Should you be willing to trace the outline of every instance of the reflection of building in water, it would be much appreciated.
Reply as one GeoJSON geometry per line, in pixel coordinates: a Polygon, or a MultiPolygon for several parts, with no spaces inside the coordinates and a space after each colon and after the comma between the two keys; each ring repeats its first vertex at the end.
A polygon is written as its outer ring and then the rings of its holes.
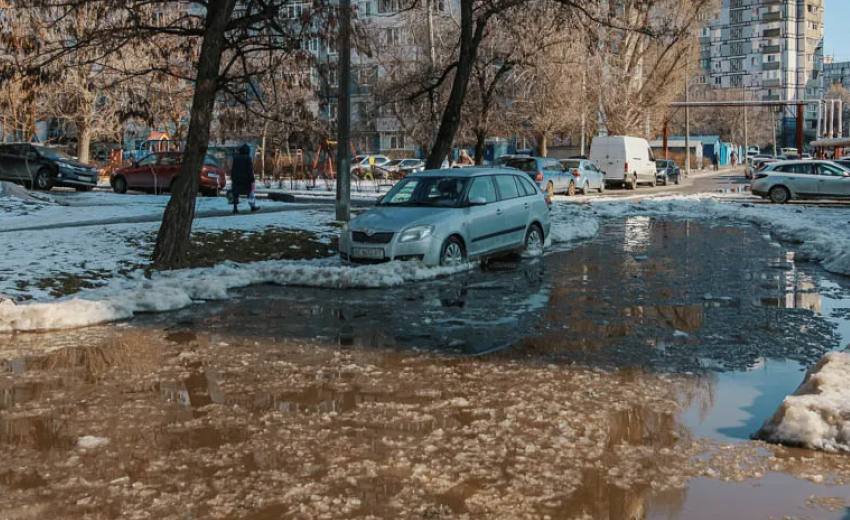
{"type": "Polygon", "coordinates": [[[625,237],[624,250],[631,253],[645,252],[649,245],[652,220],[648,217],[627,217],[625,225],[625,237]]]}
{"type": "Polygon", "coordinates": [[[822,306],[822,299],[817,286],[813,278],[797,269],[793,252],[787,252],[782,256],[772,261],[770,265],[778,270],[759,273],[759,279],[766,283],[764,288],[775,287],[779,294],[775,297],[761,298],[760,303],[764,306],[788,309],[803,309],[812,311],[817,314],[821,314],[822,306]]]}

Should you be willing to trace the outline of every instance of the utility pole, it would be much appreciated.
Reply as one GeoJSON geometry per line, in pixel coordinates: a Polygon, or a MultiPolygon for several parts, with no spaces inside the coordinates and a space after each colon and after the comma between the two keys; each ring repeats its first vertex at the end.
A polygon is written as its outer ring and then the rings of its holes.
{"type": "Polygon", "coordinates": [[[350,130],[351,111],[350,102],[350,75],[351,53],[350,30],[351,19],[350,0],[339,0],[339,52],[337,128],[338,132],[337,143],[337,174],[336,217],[337,221],[348,222],[350,218],[350,130]]]}
{"type": "Polygon", "coordinates": [[[748,145],[748,108],[744,106],[744,152],[743,163],[746,169],[749,156],[748,153],[749,146],[748,145]]]}
{"type": "Polygon", "coordinates": [[[426,0],[427,18],[428,37],[429,49],[429,53],[430,65],[433,67],[436,61],[434,33],[433,12],[433,0],[426,0]]]}
{"type": "MultiPolygon", "coordinates": [[[[686,152],[685,176],[690,178],[691,172],[691,164],[690,141],[690,106],[687,104],[685,108],[686,124],[685,144],[686,152]]],[[[685,93],[685,99],[686,103],[690,103],[689,92],[689,88],[690,80],[686,78],[685,93]]]]}
{"type": "Polygon", "coordinates": [[[778,156],[777,143],[776,119],[777,112],[776,107],[771,107],[771,111],[773,126],[773,154],[774,158],[778,156]]]}

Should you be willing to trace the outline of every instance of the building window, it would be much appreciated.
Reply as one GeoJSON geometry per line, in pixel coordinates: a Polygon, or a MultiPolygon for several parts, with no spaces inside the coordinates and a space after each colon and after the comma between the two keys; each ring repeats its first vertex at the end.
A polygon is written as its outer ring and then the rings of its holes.
{"type": "Polygon", "coordinates": [[[393,28],[387,28],[385,31],[385,38],[387,46],[401,45],[403,42],[403,29],[399,27],[393,28]]]}
{"type": "Polygon", "coordinates": [[[401,10],[401,0],[378,0],[378,13],[387,14],[391,13],[395,13],[401,10]]]}
{"type": "Polygon", "coordinates": [[[329,119],[334,120],[338,119],[337,118],[337,113],[338,105],[335,103],[333,103],[328,105],[328,111],[329,119]]]}
{"type": "Polygon", "coordinates": [[[388,139],[388,149],[404,149],[404,133],[396,133],[394,134],[389,134],[388,139]]]}

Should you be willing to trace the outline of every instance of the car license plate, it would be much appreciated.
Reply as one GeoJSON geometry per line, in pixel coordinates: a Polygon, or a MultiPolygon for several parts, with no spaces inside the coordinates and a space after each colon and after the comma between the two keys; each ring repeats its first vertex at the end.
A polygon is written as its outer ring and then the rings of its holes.
{"type": "Polygon", "coordinates": [[[218,174],[214,173],[209,173],[207,176],[212,179],[217,179],[219,178],[218,174]]]}
{"type": "Polygon", "coordinates": [[[354,248],[352,252],[352,257],[360,258],[375,259],[384,259],[384,250],[376,248],[354,248]]]}

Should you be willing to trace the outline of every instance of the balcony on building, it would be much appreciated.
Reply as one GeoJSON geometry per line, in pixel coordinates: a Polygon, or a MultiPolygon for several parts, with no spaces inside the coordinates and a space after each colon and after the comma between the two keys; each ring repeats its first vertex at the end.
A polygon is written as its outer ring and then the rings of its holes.
{"type": "Polygon", "coordinates": [[[777,62],[763,62],[762,65],[762,70],[768,71],[781,69],[781,62],[775,61],[777,62]]]}
{"type": "Polygon", "coordinates": [[[778,11],[767,12],[763,13],[762,18],[763,21],[780,21],[782,18],[782,13],[778,11]]]}
{"type": "Polygon", "coordinates": [[[764,79],[762,82],[762,86],[763,88],[767,88],[780,87],[781,85],[781,79],[764,79]]]}
{"type": "Polygon", "coordinates": [[[787,2],[784,0],[762,0],[760,5],[767,6],[779,5],[783,5],[787,2]]]}
{"type": "Polygon", "coordinates": [[[762,98],[763,101],[779,101],[779,95],[764,95],[762,98]]]}
{"type": "Polygon", "coordinates": [[[772,29],[767,29],[763,31],[762,36],[765,38],[776,38],[781,37],[781,28],[776,28],[772,29]]]}
{"type": "Polygon", "coordinates": [[[761,47],[761,53],[764,54],[777,54],[781,52],[781,46],[779,45],[766,45],[761,47]]]}

